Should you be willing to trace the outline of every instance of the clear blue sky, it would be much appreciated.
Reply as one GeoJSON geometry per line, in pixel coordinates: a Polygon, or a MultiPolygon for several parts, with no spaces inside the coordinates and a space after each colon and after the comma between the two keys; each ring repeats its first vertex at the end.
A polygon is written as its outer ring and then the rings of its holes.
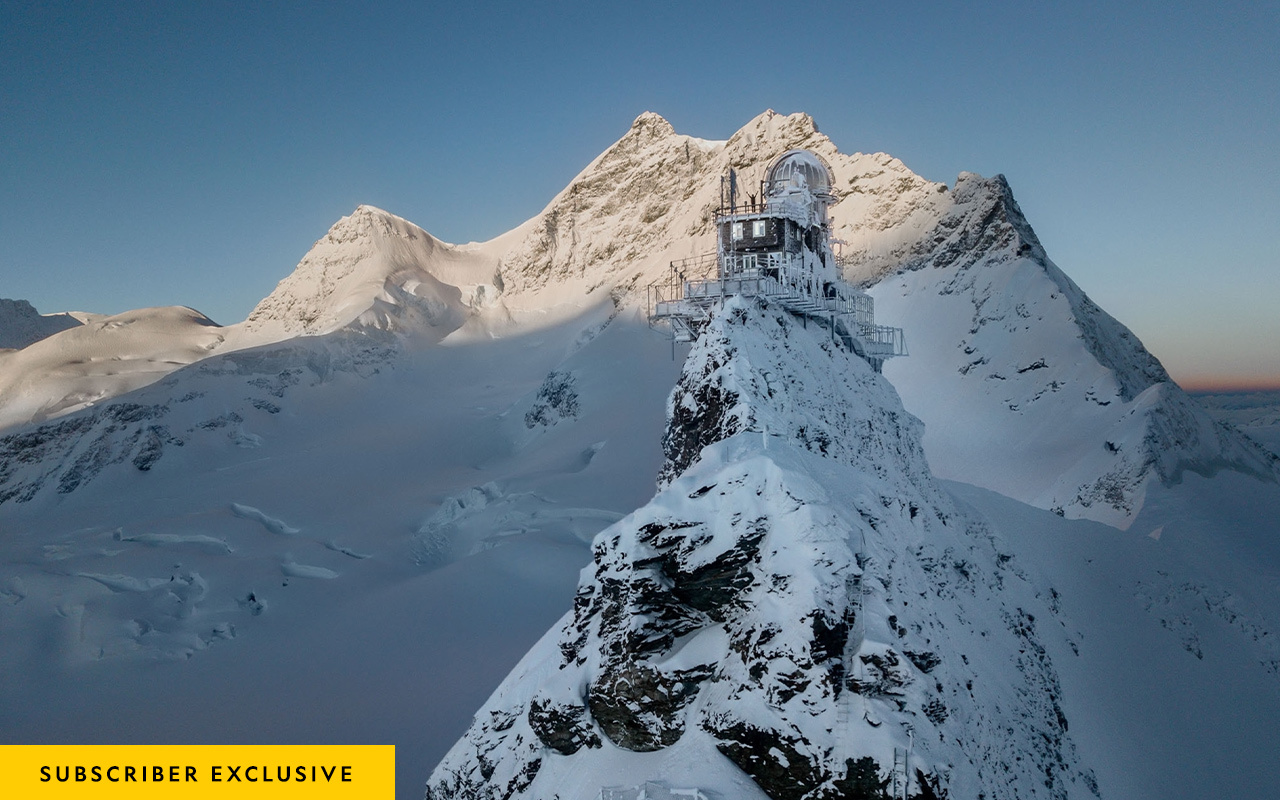
{"type": "Polygon", "coordinates": [[[225,324],[242,319],[336,219],[364,201],[402,215],[448,241],[486,240],[529,218],[645,109],[663,114],[681,133],[723,139],[763,109],[810,112],[842,151],[890,152],[926,178],[952,183],[960,170],[1004,174],[1052,257],[1105,308],[1133,328],[1179,379],[1194,383],[1216,375],[1280,383],[1280,5],[1276,3],[876,3],[839,2],[639,3],[15,3],[0,3],[0,297],[28,298],[43,312],[74,309],[113,313],[146,305],[189,304],[225,324]]]}

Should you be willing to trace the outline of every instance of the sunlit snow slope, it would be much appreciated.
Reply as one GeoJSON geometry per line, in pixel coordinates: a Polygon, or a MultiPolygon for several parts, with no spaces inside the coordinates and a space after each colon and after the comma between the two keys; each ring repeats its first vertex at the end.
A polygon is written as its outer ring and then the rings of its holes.
{"type": "Polygon", "coordinates": [[[198,312],[182,307],[139,309],[112,316],[95,318],[87,324],[70,328],[14,351],[0,353],[0,429],[57,417],[150,384],[182,366],[203,359],[222,344],[224,330],[198,312]]]}

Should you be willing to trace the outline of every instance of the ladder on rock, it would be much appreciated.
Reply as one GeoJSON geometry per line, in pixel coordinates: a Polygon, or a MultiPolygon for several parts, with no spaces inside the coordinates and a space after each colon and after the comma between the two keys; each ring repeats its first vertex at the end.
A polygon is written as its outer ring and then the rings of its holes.
{"type": "MultiPolygon", "coordinates": [[[[849,738],[848,733],[853,714],[855,694],[848,686],[858,662],[857,655],[861,648],[865,634],[865,623],[863,617],[863,600],[864,592],[861,573],[854,575],[847,575],[845,579],[846,605],[854,611],[854,621],[847,634],[842,656],[843,675],[836,706],[835,752],[838,764],[842,765],[845,759],[853,757],[852,753],[848,751],[849,738]]],[[[859,557],[858,564],[863,563],[859,557]]]]}
{"type": "Polygon", "coordinates": [[[907,800],[909,789],[909,751],[903,748],[894,748],[894,759],[891,777],[891,796],[896,800],[907,800]]]}

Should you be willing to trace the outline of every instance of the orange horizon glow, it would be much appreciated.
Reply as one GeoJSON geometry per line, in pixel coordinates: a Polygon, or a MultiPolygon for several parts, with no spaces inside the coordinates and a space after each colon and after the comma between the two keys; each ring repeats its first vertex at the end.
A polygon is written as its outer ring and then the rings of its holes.
{"type": "Polygon", "coordinates": [[[1243,378],[1235,376],[1201,376],[1197,377],[1174,377],[1175,382],[1187,392],[1206,394],[1223,394],[1280,391],[1280,377],[1243,378]]]}

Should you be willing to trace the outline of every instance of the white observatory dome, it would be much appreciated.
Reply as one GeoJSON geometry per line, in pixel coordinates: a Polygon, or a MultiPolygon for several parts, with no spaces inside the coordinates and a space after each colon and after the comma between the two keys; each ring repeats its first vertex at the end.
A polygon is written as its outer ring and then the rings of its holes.
{"type": "Polygon", "coordinates": [[[766,179],[769,195],[776,195],[794,186],[803,185],[815,196],[823,196],[830,195],[832,183],[831,173],[825,162],[813,152],[800,149],[793,149],[779,156],[769,168],[766,179]]]}

